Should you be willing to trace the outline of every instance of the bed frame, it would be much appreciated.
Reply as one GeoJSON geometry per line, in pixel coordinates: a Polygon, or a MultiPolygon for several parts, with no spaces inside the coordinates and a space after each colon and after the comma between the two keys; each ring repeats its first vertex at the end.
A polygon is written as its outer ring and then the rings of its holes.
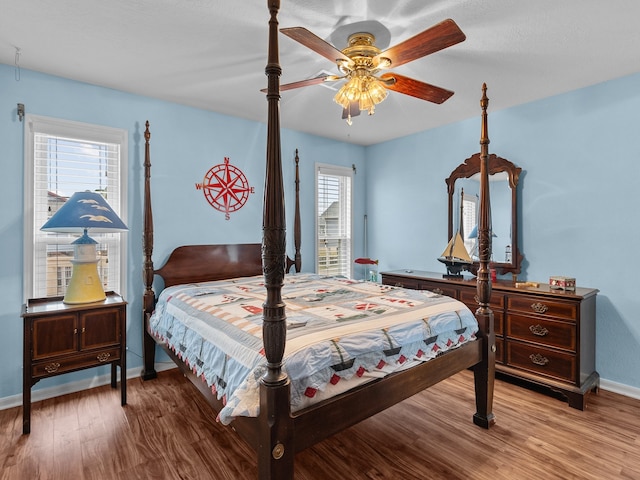
{"type": "MultiPolygon", "coordinates": [[[[145,132],[144,251],[144,369],[141,375],[144,380],[155,378],[155,338],[149,333],[148,322],[155,306],[156,298],[153,288],[154,275],[162,276],[166,287],[177,284],[263,274],[267,295],[263,308],[263,338],[267,369],[260,386],[260,414],[257,418],[237,417],[230,426],[256,451],[259,480],[294,479],[294,457],[296,453],[393,405],[466,368],[473,368],[476,404],[473,423],[487,429],[496,422],[492,412],[495,358],[494,319],[489,304],[491,285],[489,278],[490,239],[489,230],[489,190],[487,168],[488,149],[486,85],[483,84],[481,141],[481,181],[479,231],[480,265],[477,274],[478,309],[476,314],[479,324],[478,341],[470,342],[413,368],[373,381],[295,413],[290,412],[290,382],[282,368],[286,336],[285,305],[280,294],[285,274],[292,265],[300,272],[300,236],[298,159],[296,150],[296,206],[294,232],[296,252],[293,260],[287,258],[279,115],[279,78],[281,74],[278,50],[278,22],[279,0],[267,0],[270,15],[268,62],[265,71],[268,78],[267,100],[268,112],[265,188],[263,219],[263,238],[261,244],[183,246],[174,250],[163,267],[155,271],[152,260],[153,244],[153,227],[150,188],[149,122],[145,132]]],[[[172,351],[161,344],[167,353],[207,399],[217,412],[223,407],[221,403],[202,380],[195,375],[172,351]]]]}

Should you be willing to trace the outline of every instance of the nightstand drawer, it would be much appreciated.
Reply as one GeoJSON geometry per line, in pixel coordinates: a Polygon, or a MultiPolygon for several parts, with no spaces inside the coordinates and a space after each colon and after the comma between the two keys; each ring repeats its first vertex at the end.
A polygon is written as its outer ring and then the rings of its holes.
{"type": "Polygon", "coordinates": [[[507,344],[507,365],[523,370],[570,382],[575,382],[576,376],[576,356],[571,354],[532,345],[524,344],[514,341],[509,341],[507,344]]]}
{"type": "Polygon", "coordinates": [[[32,378],[39,378],[91,367],[99,366],[101,364],[108,364],[114,361],[120,360],[120,347],[116,347],[111,349],[95,351],[90,353],[84,353],[72,356],[67,355],[59,358],[51,358],[45,361],[32,364],[32,378]]]}
{"type": "Polygon", "coordinates": [[[560,321],[548,320],[538,317],[513,314],[507,314],[506,335],[510,338],[514,338],[525,341],[568,350],[574,354],[576,351],[576,327],[574,323],[569,323],[560,321]]]}
{"type": "Polygon", "coordinates": [[[563,302],[551,300],[547,298],[536,299],[535,297],[527,296],[510,296],[508,299],[507,309],[510,311],[517,311],[531,314],[533,313],[550,317],[560,318],[573,321],[577,318],[578,312],[577,313],[578,305],[572,302],[563,302]]]}

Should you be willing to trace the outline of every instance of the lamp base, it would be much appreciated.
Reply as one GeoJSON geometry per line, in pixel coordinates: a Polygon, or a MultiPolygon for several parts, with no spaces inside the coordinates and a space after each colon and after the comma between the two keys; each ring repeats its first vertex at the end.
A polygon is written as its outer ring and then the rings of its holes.
{"type": "Polygon", "coordinates": [[[97,266],[97,260],[87,262],[85,261],[72,260],[73,265],[72,276],[62,303],[69,304],[82,304],[103,301],[106,297],[98,271],[97,266]]]}

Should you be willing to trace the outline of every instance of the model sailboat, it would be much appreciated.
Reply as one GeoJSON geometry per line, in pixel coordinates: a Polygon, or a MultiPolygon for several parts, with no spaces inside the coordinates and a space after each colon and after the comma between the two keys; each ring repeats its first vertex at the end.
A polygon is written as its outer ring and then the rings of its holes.
{"type": "Polygon", "coordinates": [[[447,273],[443,278],[462,278],[461,272],[473,264],[472,260],[464,244],[462,236],[463,228],[462,204],[463,198],[463,191],[461,191],[460,210],[460,224],[459,228],[450,240],[447,246],[438,259],[438,260],[446,265],[447,273]]]}

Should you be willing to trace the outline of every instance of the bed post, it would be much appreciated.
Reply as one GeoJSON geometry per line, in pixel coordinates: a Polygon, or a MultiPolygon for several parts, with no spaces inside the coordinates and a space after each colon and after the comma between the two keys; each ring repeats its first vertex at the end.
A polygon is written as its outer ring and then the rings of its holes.
{"type": "Polygon", "coordinates": [[[477,274],[477,294],[479,307],[475,313],[479,324],[481,337],[479,341],[483,342],[482,355],[482,361],[474,366],[474,375],[476,402],[476,412],[473,417],[474,423],[487,429],[496,422],[492,411],[495,368],[495,347],[494,316],[490,307],[491,287],[489,265],[491,253],[490,210],[490,204],[488,170],[488,146],[489,142],[487,122],[487,109],[489,100],[486,95],[486,82],[482,88],[483,93],[480,103],[482,110],[480,169],[480,213],[478,234],[479,246],[479,268],[477,274]]]}
{"type": "Polygon", "coordinates": [[[277,16],[280,5],[280,0],[268,0],[268,8],[270,12],[268,60],[265,70],[268,80],[267,96],[268,106],[265,185],[263,218],[262,262],[267,294],[263,307],[263,339],[267,370],[260,382],[260,398],[258,464],[258,475],[261,480],[278,480],[293,479],[294,446],[293,441],[293,425],[290,413],[290,382],[282,367],[286,338],[286,320],[285,307],[281,294],[285,274],[286,256],[286,234],[280,136],[279,103],[279,79],[281,72],[278,49],[278,23],[277,16]]]}
{"type": "Polygon", "coordinates": [[[150,156],[150,140],[149,121],[147,120],[144,134],[145,140],[144,179],[144,193],[143,246],[144,259],[143,272],[145,287],[145,291],[143,297],[143,369],[140,375],[144,381],[158,377],[155,368],[155,341],[148,332],[148,322],[155,306],[155,295],[152,287],[154,276],[154,268],[152,259],[153,245],[153,226],[151,202],[150,187],[150,171],[151,167],[150,156]]]}
{"type": "Polygon", "coordinates": [[[287,257],[287,267],[286,272],[289,273],[291,266],[295,266],[296,273],[301,272],[301,256],[300,252],[301,236],[300,206],[299,203],[299,185],[300,181],[299,176],[299,162],[298,149],[296,149],[295,154],[295,205],[294,228],[294,240],[295,254],[293,260],[287,257]]]}

